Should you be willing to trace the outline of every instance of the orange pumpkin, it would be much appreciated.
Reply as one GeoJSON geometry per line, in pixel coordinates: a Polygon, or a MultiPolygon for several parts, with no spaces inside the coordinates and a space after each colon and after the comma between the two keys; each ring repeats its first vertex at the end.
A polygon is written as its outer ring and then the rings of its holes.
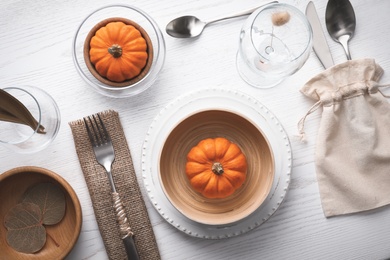
{"type": "Polygon", "coordinates": [[[187,156],[186,173],[193,188],[207,198],[226,198],[235,192],[244,182],[246,178],[247,164],[245,156],[237,145],[224,138],[219,137],[214,139],[210,138],[201,141],[191,149],[187,156]]]}
{"type": "Polygon", "coordinates": [[[142,69],[145,67],[148,57],[147,48],[147,43],[138,29],[131,25],[128,25],[122,22],[110,22],[105,26],[96,31],[90,42],[90,49],[89,53],[91,63],[94,64],[96,71],[102,76],[111,81],[120,82],[133,78],[140,74],[142,69]]]}

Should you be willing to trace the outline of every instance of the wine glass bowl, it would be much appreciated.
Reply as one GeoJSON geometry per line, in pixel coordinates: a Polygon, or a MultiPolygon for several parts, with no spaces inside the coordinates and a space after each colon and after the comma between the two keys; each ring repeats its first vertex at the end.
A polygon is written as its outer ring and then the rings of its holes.
{"type": "Polygon", "coordinates": [[[299,10],[291,5],[278,3],[267,5],[257,10],[248,17],[241,30],[240,34],[239,49],[237,55],[237,68],[241,78],[249,84],[253,86],[262,88],[275,86],[288,76],[292,75],[300,69],[306,61],[309,56],[312,43],[312,33],[310,25],[305,15],[299,10]]]}

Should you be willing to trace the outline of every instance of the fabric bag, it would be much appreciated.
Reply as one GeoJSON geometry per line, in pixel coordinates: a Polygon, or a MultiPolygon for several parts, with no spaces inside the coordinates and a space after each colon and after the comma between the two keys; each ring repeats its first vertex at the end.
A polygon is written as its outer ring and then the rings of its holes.
{"type": "Polygon", "coordinates": [[[317,102],[299,123],[301,134],[304,135],[304,122],[307,116],[318,108],[322,106],[323,110],[316,143],[316,151],[315,158],[317,177],[323,210],[326,217],[352,213],[373,209],[390,203],[390,104],[380,89],[378,82],[383,74],[383,69],[372,59],[362,59],[349,61],[331,68],[319,74],[304,85],[300,92],[317,102]]]}

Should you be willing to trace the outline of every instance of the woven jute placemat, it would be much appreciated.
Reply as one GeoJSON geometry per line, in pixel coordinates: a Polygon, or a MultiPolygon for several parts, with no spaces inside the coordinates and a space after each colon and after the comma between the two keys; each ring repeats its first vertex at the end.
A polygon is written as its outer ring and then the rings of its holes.
{"type": "MultiPolygon", "coordinates": [[[[131,156],[123,130],[118,113],[112,110],[108,110],[99,113],[112,140],[115,152],[115,160],[113,164],[112,173],[116,188],[122,199],[130,226],[135,235],[135,242],[140,258],[153,260],[160,259],[160,255],[145,204],[136,177],[131,156]]],[[[119,228],[116,219],[111,197],[111,190],[105,170],[96,160],[85,126],[84,121],[81,119],[69,123],[71,128],[77,153],[79,158],[80,163],[88,188],[91,198],[95,215],[109,259],[125,259],[127,258],[124,246],[120,237],[119,228]]]]}

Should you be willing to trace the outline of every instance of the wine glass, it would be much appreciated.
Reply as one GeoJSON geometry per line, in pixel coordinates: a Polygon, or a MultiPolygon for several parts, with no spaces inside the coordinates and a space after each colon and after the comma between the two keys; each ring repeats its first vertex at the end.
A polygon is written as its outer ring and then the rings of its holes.
{"type": "Polygon", "coordinates": [[[236,60],[238,72],[242,79],[252,86],[261,88],[272,87],[278,84],[287,77],[293,74],[301,68],[309,56],[312,43],[312,32],[311,27],[306,17],[300,10],[293,6],[286,4],[276,3],[266,5],[260,8],[250,15],[241,29],[239,47],[236,60]]]}
{"type": "Polygon", "coordinates": [[[37,127],[33,128],[25,124],[4,121],[0,120],[0,144],[9,149],[15,152],[24,154],[37,152],[43,149],[49,145],[57,135],[60,125],[60,111],[55,101],[48,93],[41,89],[33,86],[21,85],[23,86],[7,87],[3,89],[22,103],[31,114],[37,122],[37,127]]]}

